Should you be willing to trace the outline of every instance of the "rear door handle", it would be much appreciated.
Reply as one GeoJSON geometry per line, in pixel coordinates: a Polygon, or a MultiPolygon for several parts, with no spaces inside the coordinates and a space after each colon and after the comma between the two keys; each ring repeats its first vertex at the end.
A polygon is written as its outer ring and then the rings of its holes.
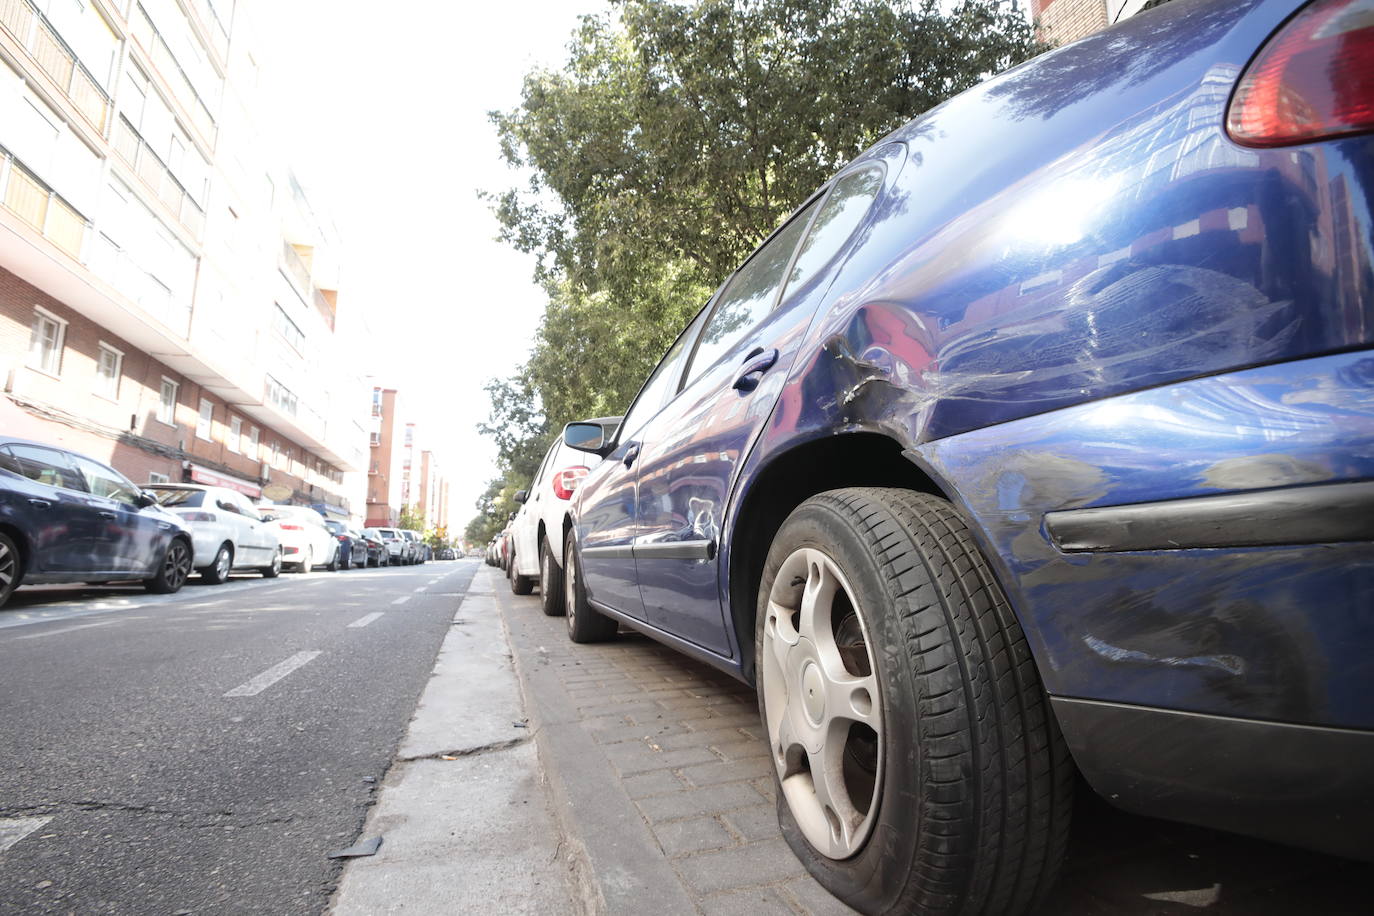
{"type": "Polygon", "coordinates": [[[102,510],[97,513],[100,517],[113,520],[117,518],[117,514],[114,512],[106,510],[102,510]]]}
{"type": "Polygon", "coordinates": [[[761,376],[777,362],[780,353],[775,349],[765,351],[757,347],[746,359],[746,363],[733,385],[734,389],[744,392],[749,392],[757,388],[761,376]]]}
{"type": "Polygon", "coordinates": [[[38,498],[29,498],[28,502],[36,508],[45,509],[51,507],[51,502],[49,501],[38,498]]]}

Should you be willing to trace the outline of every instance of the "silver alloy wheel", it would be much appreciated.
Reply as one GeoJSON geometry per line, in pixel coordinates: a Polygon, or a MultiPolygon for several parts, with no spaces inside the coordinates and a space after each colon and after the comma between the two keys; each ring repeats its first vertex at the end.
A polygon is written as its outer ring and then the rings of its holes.
{"type": "Polygon", "coordinates": [[[282,566],[282,555],[279,547],[274,553],[273,560],[270,566],[272,573],[274,576],[280,573],[282,566]]]}
{"type": "Polygon", "coordinates": [[[174,590],[179,589],[189,575],[192,561],[190,552],[182,541],[174,541],[168,550],[164,562],[164,579],[169,587],[174,590]]]}
{"type": "Polygon", "coordinates": [[[823,855],[839,861],[860,852],[876,821],[883,776],[883,714],[872,650],[850,586],[835,561],[817,548],[801,547],[788,556],[779,569],[768,598],[763,637],[761,682],[770,747],[784,796],[807,841],[823,855]]]}
{"type": "Polygon", "coordinates": [[[310,573],[313,569],[313,546],[308,546],[303,557],[300,570],[301,573],[310,573]]]}
{"type": "Polygon", "coordinates": [[[17,572],[16,557],[7,544],[0,542],[0,594],[5,593],[13,583],[17,572]]]}
{"type": "Polygon", "coordinates": [[[551,559],[551,552],[545,547],[541,552],[542,556],[540,586],[541,590],[541,594],[546,590],[547,584],[550,580],[552,560],[551,559]]]}
{"type": "Polygon", "coordinates": [[[569,633],[572,633],[575,621],[576,609],[576,586],[577,566],[573,552],[575,547],[569,549],[565,557],[564,584],[565,607],[566,621],[569,633]]]}
{"type": "Polygon", "coordinates": [[[230,572],[231,562],[231,553],[228,547],[222,546],[216,558],[215,567],[216,576],[221,579],[226,578],[230,572]]]}

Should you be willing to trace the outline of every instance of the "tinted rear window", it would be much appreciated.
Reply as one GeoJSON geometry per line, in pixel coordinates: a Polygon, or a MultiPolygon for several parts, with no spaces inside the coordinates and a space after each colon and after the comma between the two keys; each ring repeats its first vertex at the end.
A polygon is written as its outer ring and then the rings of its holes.
{"type": "Polygon", "coordinates": [[[206,491],[186,489],[151,489],[160,504],[165,507],[202,507],[206,491]]]}

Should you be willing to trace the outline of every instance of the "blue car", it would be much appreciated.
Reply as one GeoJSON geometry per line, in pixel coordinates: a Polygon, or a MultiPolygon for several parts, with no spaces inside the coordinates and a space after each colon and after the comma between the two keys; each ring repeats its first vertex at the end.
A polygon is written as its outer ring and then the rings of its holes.
{"type": "Polygon", "coordinates": [[[899,129],[848,165],[804,204],[726,281],[671,347],[608,442],[599,424],[569,424],[563,441],[600,457],[578,490],[575,521],[564,531],[565,607],[573,641],[609,640],[624,624],[757,686],[786,840],[824,886],[860,912],[1025,912],[1051,887],[1064,850],[1076,774],[1119,807],[1368,859],[1374,852],[1374,139],[1374,0],[1176,0],[986,82],[899,129]]]}
{"type": "Polygon", "coordinates": [[[151,593],[174,593],[181,588],[195,563],[190,531],[177,516],[162,508],[155,497],[137,487],[117,471],[84,455],[34,441],[0,437],[0,606],[20,584],[141,581],[151,593]]]}

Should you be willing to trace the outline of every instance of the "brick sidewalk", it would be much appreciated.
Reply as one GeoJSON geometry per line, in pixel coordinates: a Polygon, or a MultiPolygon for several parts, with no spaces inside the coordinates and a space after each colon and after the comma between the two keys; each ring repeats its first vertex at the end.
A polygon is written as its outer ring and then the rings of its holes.
{"type": "MultiPolygon", "coordinates": [[[[506,621],[529,712],[538,728],[541,762],[564,821],[565,841],[574,846],[568,865],[582,879],[585,910],[608,913],[701,914],[852,914],[811,880],[779,835],[768,761],[753,691],[723,674],[628,630],[612,643],[580,646],[568,641],[564,619],[543,617],[537,598],[513,598],[498,570],[487,570],[506,621]]],[[[1204,909],[1217,916],[1288,916],[1291,912],[1365,913],[1374,867],[1199,828],[1125,815],[1088,793],[1081,793],[1063,879],[1039,912],[1041,916],[1161,916],[1204,909]]]]}

